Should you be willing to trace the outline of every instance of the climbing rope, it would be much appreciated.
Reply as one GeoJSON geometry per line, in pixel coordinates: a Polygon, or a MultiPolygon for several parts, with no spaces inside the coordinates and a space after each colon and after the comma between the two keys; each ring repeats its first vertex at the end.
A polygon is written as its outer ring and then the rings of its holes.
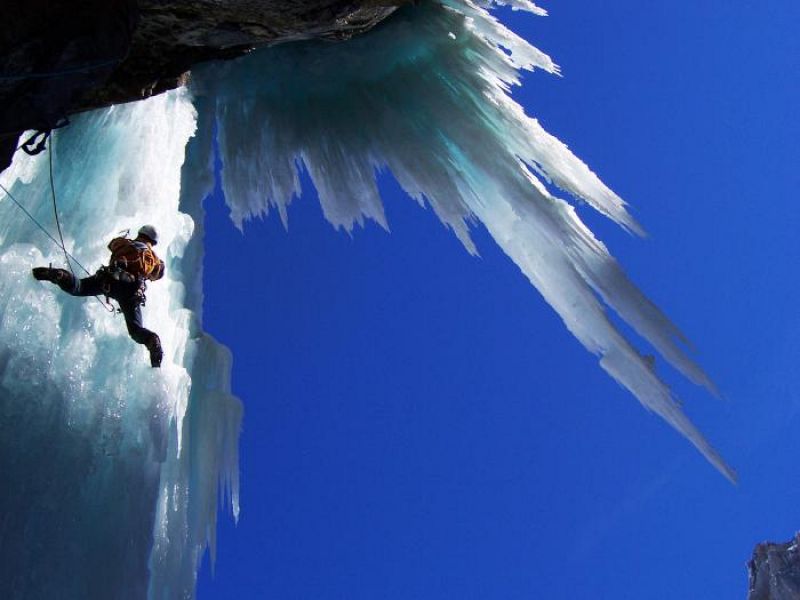
{"type": "Polygon", "coordinates": [[[0,183],[0,188],[12,201],[17,207],[21,209],[26,216],[55,244],[64,250],[67,254],[87,275],[92,275],[75,257],[68,253],[54,236],[45,228],[41,224],[11,193],[7,188],[0,183]]]}
{"type": "MultiPolygon", "coordinates": [[[[64,252],[65,260],[73,278],[77,280],[77,278],[71,264],[70,259],[84,271],[87,275],[91,276],[91,273],[73,256],[67,251],[64,241],[58,213],[57,200],[54,182],[52,154],[52,146],[54,138],[51,138],[51,142],[48,148],[50,185],[54,212],[60,241],[55,238],[11,193],[7,188],[0,183],[0,187],[18,208],[55,244],[64,252]]],[[[108,305],[98,296],[94,296],[106,310],[112,313],[116,312],[113,306],[108,305]]]]}
{"type": "Polygon", "coordinates": [[[68,268],[74,279],[76,278],[69,258],[69,254],[66,250],[57,207],[57,203],[53,172],[53,162],[52,157],[53,151],[53,147],[55,139],[52,137],[48,146],[48,155],[50,183],[54,214],[60,241],[60,245],[63,251],[68,268]]]}
{"type": "Polygon", "coordinates": [[[44,79],[74,74],[119,64],[124,61],[127,56],[127,52],[123,57],[80,66],[73,67],[55,71],[14,75],[4,75],[0,74],[0,82],[13,81],[22,81],[32,79],[44,79]]]}

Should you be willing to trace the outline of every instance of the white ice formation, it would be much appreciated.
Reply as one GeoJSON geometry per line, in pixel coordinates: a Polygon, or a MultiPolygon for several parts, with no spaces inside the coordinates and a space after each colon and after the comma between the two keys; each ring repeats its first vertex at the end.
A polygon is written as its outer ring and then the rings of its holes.
{"type": "MultiPolygon", "coordinates": [[[[607,315],[610,308],[684,376],[714,392],[713,383],[686,353],[682,333],[628,278],[606,248],[583,223],[572,206],[549,191],[552,186],[584,202],[632,233],[643,233],[621,199],[561,142],[549,134],[509,96],[510,87],[519,83],[519,70],[559,71],[552,59],[506,28],[488,12],[490,1],[444,0],[403,11],[371,33],[345,44],[301,43],[265,49],[237,61],[209,65],[197,70],[190,89],[215,114],[223,169],[222,184],[235,223],[276,209],[285,223],[290,200],[300,193],[298,169],[306,168],[318,191],[324,215],[333,225],[350,231],[367,218],[389,229],[374,174],[387,168],[411,197],[432,209],[472,253],[477,252],[468,232],[470,221],[479,220],[586,348],[599,357],[602,368],[646,406],[687,437],[710,462],[731,480],[736,476],[685,415],[646,353],[640,352],[607,315]]],[[[543,15],[543,11],[525,0],[498,2],[543,15]]]]}
{"type": "MultiPolygon", "coordinates": [[[[122,317],[109,314],[100,300],[69,297],[49,283],[36,282],[31,276],[32,265],[64,264],[63,253],[3,193],[0,202],[0,447],[0,596],[6,598],[124,599],[193,597],[198,564],[207,545],[213,550],[219,491],[223,491],[238,515],[238,436],[242,405],[229,394],[230,356],[201,330],[202,200],[206,192],[202,178],[184,177],[193,183],[180,185],[186,147],[196,128],[196,112],[185,89],[142,102],[76,118],[69,128],[56,132],[53,146],[54,180],[67,248],[91,272],[108,260],[107,242],[122,230],[156,222],[162,239],[157,248],[167,265],[166,278],[149,286],[144,325],[160,333],[166,352],[163,369],[150,369],[146,350],[128,338],[122,317]]],[[[55,234],[47,154],[32,158],[18,153],[11,168],[0,176],[0,181],[33,216],[55,234]]],[[[186,170],[203,173],[207,166],[197,153],[187,160],[186,170]]]]}
{"type": "MultiPolygon", "coordinates": [[[[213,186],[213,135],[217,132],[224,192],[235,223],[275,208],[285,223],[289,204],[300,191],[298,169],[306,168],[318,190],[324,215],[335,226],[349,231],[369,218],[388,228],[375,178],[376,171],[388,168],[412,198],[429,206],[473,254],[468,224],[479,220],[611,377],[685,436],[730,480],[735,475],[691,423],[652,364],[607,316],[609,307],[687,378],[714,391],[708,378],[683,350],[681,333],[629,280],[603,244],[583,225],[572,206],[550,190],[557,187],[634,233],[642,232],[622,201],[561,143],[547,133],[508,96],[521,68],[558,72],[555,62],[501,25],[488,11],[491,1],[443,0],[406,8],[368,34],[344,43],[300,42],[256,51],[240,60],[197,68],[191,86],[144,102],[81,116],[54,137],[55,182],[69,250],[92,271],[107,259],[106,242],[121,230],[157,222],[163,239],[158,247],[167,262],[167,280],[151,285],[144,323],[161,335],[168,353],[161,371],[149,369],[144,349],[128,340],[121,317],[111,317],[97,300],[72,298],[30,278],[30,266],[63,262],[60,252],[3,193],[0,197],[0,478],[4,489],[0,495],[0,589],[4,597],[113,598],[193,598],[197,566],[206,546],[213,547],[220,488],[238,515],[237,440],[242,407],[229,391],[230,356],[201,330],[202,202],[213,186]]],[[[42,222],[52,228],[47,158],[18,156],[0,180],[42,222]]],[[[527,0],[508,0],[502,4],[544,15],[527,0]]]]}

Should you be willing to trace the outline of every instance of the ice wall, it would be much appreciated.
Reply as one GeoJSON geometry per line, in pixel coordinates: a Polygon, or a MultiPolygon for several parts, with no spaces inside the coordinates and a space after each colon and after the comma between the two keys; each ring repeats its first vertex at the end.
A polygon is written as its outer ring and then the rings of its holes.
{"type": "MultiPolygon", "coordinates": [[[[555,195],[557,188],[585,202],[632,233],[642,232],[622,201],[561,143],[542,129],[507,95],[522,69],[559,70],[552,60],[498,23],[485,9],[492,3],[444,0],[407,8],[369,34],[342,44],[306,42],[261,50],[239,61],[196,69],[191,89],[77,118],[54,138],[55,181],[68,249],[92,271],[107,259],[106,242],[122,230],[155,222],[163,238],[157,249],[167,262],[167,278],[150,286],[144,322],[162,336],[166,352],[163,369],[150,370],[145,349],[128,340],[122,319],[108,314],[98,300],[72,298],[30,277],[31,265],[63,262],[61,253],[3,193],[0,201],[0,598],[192,598],[198,563],[207,545],[212,551],[220,487],[238,515],[237,441],[242,407],[229,393],[230,356],[201,330],[202,199],[211,188],[213,131],[217,127],[225,193],[235,222],[275,209],[286,222],[291,199],[300,192],[298,169],[306,168],[318,189],[325,217],[335,226],[349,230],[371,218],[388,229],[374,172],[388,168],[417,203],[430,206],[473,254],[469,225],[479,220],[607,372],[685,436],[729,479],[735,476],[685,416],[651,360],[607,316],[611,308],[688,379],[712,389],[711,381],[684,351],[682,334],[629,280],[603,244],[583,225],[572,206],[555,195]]],[[[46,155],[30,158],[20,155],[0,180],[45,225],[54,232],[46,155]]],[[[509,0],[504,4],[544,14],[527,0],[509,0]]]]}
{"type": "MultiPolygon", "coordinates": [[[[109,314],[97,299],[69,297],[52,284],[33,281],[29,270],[36,265],[64,265],[63,253],[0,191],[0,516],[0,598],[192,598],[198,562],[206,545],[213,544],[220,485],[238,514],[237,442],[242,405],[229,394],[229,353],[202,332],[199,321],[203,178],[181,187],[181,169],[197,118],[185,89],[142,102],[75,118],[71,126],[54,134],[53,157],[56,193],[67,247],[91,272],[108,260],[107,241],[123,230],[156,223],[161,237],[157,250],[167,264],[166,278],[149,286],[144,324],[160,334],[166,352],[162,370],[150,369],[146,350],[128,338],[122,317],[109,314]]],[[[0,176],[0,181],[40,222],[55,234],[46,153],[32,158],[18,153],[11,168],[0,176]]],[[[204,157],[191,154],[186,165],[191,170],[204,157]]]]}
{"type": "MultiPolygon", "coordinates": [[[[236,61],[205,66],[193,72],[192,91],[215,111],[223,170],[223,188],[235,223],[275,209],[286,223],[289,203],[300,191],[298,170],[305,167],[316,186],[325,217],[335,226],[349,231],[369,218],[388,229],[374,173],[388,168],[406,192],[421,204],[428,204],[472,253],[478,252],[469,236],[469,223],[479,220],[558,314],[572,334],[599,359],[601,367],[646,406],[684,435],[726,478],[736,476],[685,415],[648,354],[656,352],[689,379],[714,391],[712,382],[685,352],[684,338],[668,318],[631,283],[607,249],[582,222],[571,205],[555,195],[555,188],[579,199],[631,232],[642,233],[623,201],[559,141],[550,135],[508,95],[521,69],[559,71],[553,60],[508,30],[487,11],[492,1],[443,0],[406,8],[366,35],[341,44],[306,42],[264,49],[236,61]],[[609,319],[608,308],[614,311],[654,349],[640,349],[609,319]]],[[[525,0],[503,2],[541,15],[545,12],[525,0]]]]}

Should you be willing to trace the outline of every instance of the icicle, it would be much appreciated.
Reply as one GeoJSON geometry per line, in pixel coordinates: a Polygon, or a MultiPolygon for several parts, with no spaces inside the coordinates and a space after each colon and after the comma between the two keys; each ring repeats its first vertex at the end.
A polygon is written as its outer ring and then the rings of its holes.
{"type": "MultiPolygon", "coordinates": [[[[472,254],[476,252],[467,225],[477,217],[588,350],[599,357],[602,368],[684,435],[730,480],[735,476],[689,421],[648,359],[644,357],[607,317],[606,308],[611,308],[686,377],[713,390],[713,384],[682,348],[683,336],[664,314],[632,284],[601,242],[586,228],[570,205],[553,195],[544,184],[550,184],[583,201],[625,229],[642,235],[643,230],[628,212],[625,203],[562,143],[546,132],[509,97],[508,89],[519,82],[518,70],[539,68],[554,74],[559,69],[549,57],[508,30],[485,10],[491,2],[445,0],[405,9],[368,35],[340,44],[302,43],[260,50],[243,59],[196,70],[192,90],[215,107],[223,165],[223,185],[233,220],[240,225],[244,219],[277,208],[285,222],[289,202],[299,193],[298,172],[301,163],[307,169],[319,193],[324,215],[335,226],[350,231],[367,217],[387,228],[374,172],[387,167],[410,197],[429,205],[472,254]]],[[[543,14],[528,2],[516,1],[507,4],[543,14]]]]}

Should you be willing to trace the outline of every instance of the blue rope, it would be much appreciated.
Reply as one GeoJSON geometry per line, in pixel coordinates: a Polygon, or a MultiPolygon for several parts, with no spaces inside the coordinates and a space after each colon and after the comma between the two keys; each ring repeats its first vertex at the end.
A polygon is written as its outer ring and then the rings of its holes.
{"type": "Polygon", "coordinates": [[[125,58],[117,58],[92,64],[55,71],[39,73],[34,73],[15,75],[0,75],[0,81],[22,81],[30,79],[44,79],[63,76],[101,68],[112,65],[116,65],[122,62],[125,58]]]}

